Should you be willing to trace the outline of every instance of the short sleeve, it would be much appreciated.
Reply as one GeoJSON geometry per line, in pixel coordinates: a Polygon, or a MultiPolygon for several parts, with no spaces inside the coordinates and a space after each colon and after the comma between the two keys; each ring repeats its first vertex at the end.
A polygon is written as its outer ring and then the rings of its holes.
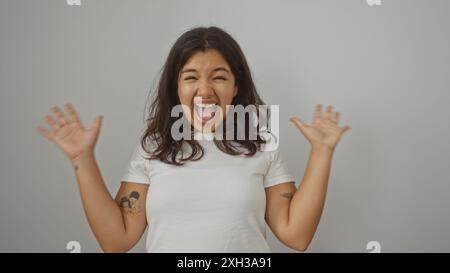
{"type": "Polygon", "coordinates": [[[268,152],[269,162],[268,168],[266,173],[264,177],[264,188],[287,182],[294,182],[294,176],[290,172],[286,164],[283,159],[280,151],[277,149],[274,151],[268,152]]]}
{"type": "Polygon", "coordinates": [[[148,156],[148,155],[143,149],[139,142],[137,146],[136,146],[123,175],[121,181],[125,181],[146,184],[150,184],[148,164],[148,160],[144,158],[148,156]]]}

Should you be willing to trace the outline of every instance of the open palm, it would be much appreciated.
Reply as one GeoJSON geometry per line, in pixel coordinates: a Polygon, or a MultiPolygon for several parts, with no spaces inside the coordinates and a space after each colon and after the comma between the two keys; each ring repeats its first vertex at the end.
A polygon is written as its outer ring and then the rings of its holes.
{"type": "Polygon", "coordinates": [[[85,128],[81,122],[72,104],[66,102],[65,107],[67,114],[65,116],[58,106],[54,106],[51,110],[54,115],[47,115],[45,118],[46,122],[53,128],[48,130],[41,126],[36,128],[38,132],[48,139],[56,144],[66,155],[71,161],[83,154],[88,153],[93,153],[99,134],[102,120],[102,116],[97,116],[92,125],[91,128],[85,128]]]}
{"type": "Polygon", "coordinates": [[[313,120],[311,125],[306,124],[299,117],[294,117],[290,119],[297,127],[313,146],[320,146],[330,148],[332,151],[335,148],[344,132],[350,129],[348,125],[341,127],[338,126],[340,115],[339,111],[333,114],[333,106],[329,105],[326,109],[324,115],[322,115],[321,104],[317,104],[314,111],[313,116],[313,120]]]}

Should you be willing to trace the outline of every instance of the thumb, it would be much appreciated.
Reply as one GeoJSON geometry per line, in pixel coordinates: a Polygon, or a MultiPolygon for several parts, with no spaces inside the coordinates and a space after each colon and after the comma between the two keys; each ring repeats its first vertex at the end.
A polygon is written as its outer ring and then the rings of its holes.
{"type": "Polygon", "coordinates": [[[91,127],[91,129],[97,132],[97,134],[100,129],[102,124],[103,118],[103,116],[101,115],[99,116],[97,116],[94,121],[91,127]]]}
{"type": "Polygon", "coordinates": [[[301,132],[305,132],[304,130],[309,126],[303,122],[300,118],[296,117],[292,117],[291,116],[290,121],[294,123],[294,124],[301,132]]]}
{"type": "Polygon", "coordinates": [[[347,125],[343,127],[342,128],[342,133],[346,132],[346,131],[351,129],[351,127],[347,125]]]}

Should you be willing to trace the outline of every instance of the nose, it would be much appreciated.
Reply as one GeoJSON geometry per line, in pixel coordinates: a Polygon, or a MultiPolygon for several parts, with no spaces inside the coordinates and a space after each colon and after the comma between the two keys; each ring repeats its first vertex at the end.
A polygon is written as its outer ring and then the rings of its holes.
{"type": "Polygon", "coordinates": [[[202,97],[203,99],[207,99],[213,97],[215,94],[214,90],[210,84],[207,81],[203,80],[204,81],[199,81],[199,84],[197,88],[196,96],[202,97]]]}

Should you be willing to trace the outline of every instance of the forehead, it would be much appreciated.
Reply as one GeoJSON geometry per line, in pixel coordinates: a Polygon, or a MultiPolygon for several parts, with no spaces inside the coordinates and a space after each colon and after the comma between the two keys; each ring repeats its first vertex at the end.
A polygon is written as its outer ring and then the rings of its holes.
{"type": "Polygon", "coordinates": [[[215,49],[206,49],[208,50],[196,52],[191,56],[183,67],[183,69],[195,69],[201,72],[210,70],[216,68],[217,66],[221,66],[229,68],[228,63],[219,51],[215,49]]]}

